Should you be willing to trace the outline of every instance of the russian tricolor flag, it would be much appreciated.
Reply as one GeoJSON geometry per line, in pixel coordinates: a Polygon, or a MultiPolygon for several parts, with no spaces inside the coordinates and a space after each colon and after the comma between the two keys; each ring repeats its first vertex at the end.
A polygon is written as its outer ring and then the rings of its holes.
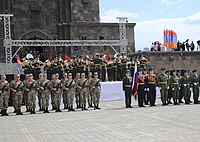
{"type": "Polygon", "coordinates": [[[22,65],[20,57],[18,54],[17,59],[17,69],[19,75],[20,73],[21,75],[22,71],[21,63],[22,65]]]}
{"type": "Polygon", "coordinates": [[[136,97],[138,89],[138,76],[137,67],[137,63],[135,63],[134,74],[133,75],[132,88],[132,92],[136,99],[136,97]]]}

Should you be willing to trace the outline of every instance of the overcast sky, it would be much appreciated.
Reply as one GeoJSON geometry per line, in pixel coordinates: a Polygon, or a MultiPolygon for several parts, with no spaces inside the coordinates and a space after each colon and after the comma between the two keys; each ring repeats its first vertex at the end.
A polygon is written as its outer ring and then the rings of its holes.
{"type": "Polygon", "coordinates": [[[173,30],[177,33],[179,41],[185,41],[188,37],[191,43],[192,39],[195,42],[200,39],[200,7],[199,0],[100,0],[100,8],[101,22],[118,22],[117,17],[128,17],[128,22],[135,22],[136,24],[135,30],[136,44],[136,50],[140,50],[146,47],[150,47],[153,41],[159,41],[163,44],[163,29],[169,29],[173,30]]]}

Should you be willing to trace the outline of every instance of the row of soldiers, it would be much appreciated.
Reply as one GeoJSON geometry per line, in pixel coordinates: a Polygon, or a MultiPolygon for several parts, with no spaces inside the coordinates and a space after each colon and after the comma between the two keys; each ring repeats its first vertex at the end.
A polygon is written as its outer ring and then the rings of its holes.
{"type": "MultiPolygon", "coordinates": [[[[128,69],[132,71],[130,72],[133,73],[134,71],[134,65],[135,61],[132,59],[126,57],[124,53],[120,54],[116,54],[115,58],[110,56],[106,57],[101,57],[101,55],[97,53],[96,53],[94,58],[87,58],[89,57],[84,58],[83,56],[77,56],[72,59],[64,60],[60,57],[56,57],[52,60],[49,59],[44,62],[46,63],[42,64],[39,60],[32,60],[34,61],[28,60],[23,60],[22,65],[23,68],[25,73],[30,73],[34,71],[38,73],[41,71],[43,72],[43,70],[47,72],[49,76],[47,77],[50,78],[51,74],[57,72],[71,72],[74,79],[77,73],[85,72],[87,77],[89,72],[93,72],[91,73],[97,72],[99,77],[102,81],[117,81],[122,80],[125,75],[125,71],[128,69]]],[[[148,63],[147,62],[146,58],[144,58],[137,62],[140,62],[141,66],[146,66],[144,65],[148,63]]]]}
{"type": "Polygon", "coordinates": [[[61,100],[63,100],[64,108],[69,110],[67,111],[75,111],[73,107],[74,99],[75,97],[76,99],[77,110],[79,107],[83,110],[87,110],[86,106],[88,101],[88,107],[94,107],[94,109],[100,109],[99,104],[101,90],[100,85],[100,80],[96,71],[94,74],[94,78],[92,78],[92,74],[91,72],[86,80],[85,73],[77,73],[75,79],[72,79],[72,73],[65,73],[63,78],[60,81],[58,73],[52,75],[52,79],[50,80],[47,79],[47,73],[39,74],[39,80],[34,80],[32,74],[26,74],[26,79],[22,82],[20,79],[20,75],[16,74],[11,82],[6,81],[6,76],[1,74],[0,89],[0,107],[2,116],[8,116],[7,110],[8,108],[8,103],[10,95],[11,95],[13,99],[13,103],[16,115],[23,115],[21,109],[23,98],[26,108],[26,112],[30,112],[30,114],[36,114],[36,97],[38,98],[39,110],[45,113],[49,113],[49,101],[51,97],[52,109],[57,112],[61,112],[61,100]]]}
{"type": "MultiPolygon", "coordinates": [[[[156,106],[155,101],[156,103],[156,87],[159,87],[161,95],[161,99],[162,103],[163,106],[171,104],[178,105],[183,102],[183,98],[185,103],[185,104],[189,104],[192,102],[191,99],[191,94],[193,94],[194,105],[195,104],[200,104],[199,97],[199,89],[200,77],[198,76],[198,72],[195,68],[190,75],[190,70],[183,70],[181,74],[181,70],[167,70],[164,68],[162,68],[160,73],[156,76],[154,73],[154,69],[150,68],[148,73],[146,68],[140,68],[138,71],[138,84],[137,82],[138,88],[137,92],[138,98],[138,106],[141,107],[145,107],[145,105],[156,106]],[[173,99],[173,104],[172,101],[172,97],[173,99]]],[[[132,78],[130,74],[131,74],[129,70],[128,71],[127,69],[125,78],[123,80],[123,89],[125,92],[125,100],[126,108],[132,107],[131,106],[131,95],[133,91],[132,90],[132,78]]]]}

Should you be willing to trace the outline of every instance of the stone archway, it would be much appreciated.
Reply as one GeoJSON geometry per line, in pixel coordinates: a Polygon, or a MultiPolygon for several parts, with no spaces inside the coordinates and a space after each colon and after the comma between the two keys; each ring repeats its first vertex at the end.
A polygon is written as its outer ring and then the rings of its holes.
{"type": "MultiPolygon", "coordinates": [[[[22,48],[20,51],[20,52],[22,55],[23,56],[28,52],[39,52],[39,54],[43,56],[40,56],[44,59],[42,60],[46,60],[47,57],[48,59],[51,54],[52,53],[56,53],[55,50],[56,52],[56,48],[54,47],[48,48],[50,47],[25,47],[27,48],[22,48]]],[[[30,31],[29,31],[23,34],[19,39],[20,40],[53,40],[53,38],[48,34],[40,30],[32,30],[30,31]]]]}

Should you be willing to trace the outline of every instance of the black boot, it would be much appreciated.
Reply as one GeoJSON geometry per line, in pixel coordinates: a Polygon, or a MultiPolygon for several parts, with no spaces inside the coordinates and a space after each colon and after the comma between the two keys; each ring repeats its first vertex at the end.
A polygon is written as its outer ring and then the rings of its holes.
{"type": "Polygon", "coordinates": [[[48,107],[46,107],[46,113],[49,113],[48,107]]]}
{"type": "Polygon", "coordinates": [[[71,111],[71,107],[69,105],[68,110],[69,111],[71,111]]]}
{"type": "Polygon", "coordinates": [[[57,110],[58,112],[62,112],[60,108],[60,105],[59,105],[57,110]]]}
{"type": "Polygon", "coordinates": [[[4,110],[4,114],[5,116],[9,116],[8,112],[7,114],[7,110],[8,109],[4,110]]]}
{"type": "Polygon", "coordinates": [[[81,109],[82,107],[82,112],[84,109],[84,105],[82,105],[81,109]]]}
{"type": "Polygon", "coordinates": [[[86,107],[86,105],[84,105],[84,110],[88,110],[86,107]]]}
{"type": "Polygon", "coordinates": [[[22,114],[21,109],[18,110],[19,115],[23,115],[23,112],[22,114]]]}
{"type": "Polygon", "coordinates": [[[96,109],[101,109],[98,104],[97,105],[96,109]]]}
{"type": "Polygon", "coordinates": [[[1,116],[4,116],[5,112],[5,110],[1,110],[1,116]]]}
{"type": "Polygon", "coordinates": [[[43,111],[41,104],[39,104],[39,111],[43,111]]]}
{"type": "Polygon", "coordinates": [[[17,111],[15,107],[13,113],[17,113],[17,111]]]}
{"type": "Polygon", "coordinates": [[[71,107],[71,111],[75,111],[73,108],[73,104],[71,107]]]}
{"type": "Polygon", "coordinates": [[[96,110],[96,105],[94,103],[94,110],[96,110]]]}
{"type": "Polygon", "coordinates": [[[1,115],[1,111],[2,111],[1,109],[0,113],[1,115]]]}

